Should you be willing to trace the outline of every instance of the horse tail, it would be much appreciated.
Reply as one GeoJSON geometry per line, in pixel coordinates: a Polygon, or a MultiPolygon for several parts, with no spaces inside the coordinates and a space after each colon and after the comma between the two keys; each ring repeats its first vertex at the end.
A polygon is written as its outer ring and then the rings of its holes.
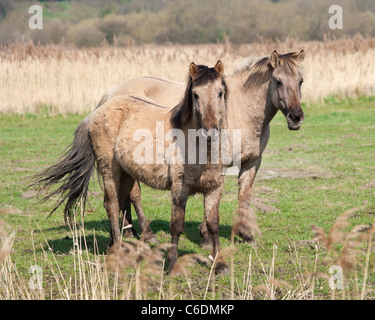
{"type": "Polygon", "coordinates": [[[59,162],[51,166],[44,171],[34,177],[35,181],[31,186],[37,186],[40,190],[45,189],[48,193],[42,200],[42,202],[46,201],[57,196],[59,200],[51,212],[50,215],[64,202],[66,201],[64,212],[65,219],[71,218],[77,206],[82,198],[83,210],[85,208],[90,180],[95,166],[95,157],[89,133],[89,124],[90,116],[87,116],[75,130],[73,143],[68,148],[65,154],[61,157],[59,162]],[[58,188],[50,192],[51,188],[56,184],[60,184],[58,188]]]}

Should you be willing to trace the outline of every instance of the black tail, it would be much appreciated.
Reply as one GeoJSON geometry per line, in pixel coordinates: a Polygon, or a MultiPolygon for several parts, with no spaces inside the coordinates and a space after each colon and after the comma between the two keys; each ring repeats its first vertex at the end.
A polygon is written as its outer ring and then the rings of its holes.
{"type": "Polygon", "coordinates": [[[34,177],[35,181],[31,186],[37,187],[49,191],[55,184],[61,184],[58,188],[48,193],[41,201],[45,201],[57,196],[59,197],[58,203],[51,212],[51,214],[64,202],[67,200],[64,211],[65,218],[71,217],[79,202],[82,198],[84,208],[86,203],[89,184],[95,165],[95,158],[88,129],[89,121],[89,116],[80,123],[75,131],[73,144],[69,148],[58,163],[50,167],[43,172],[34,177]]]}

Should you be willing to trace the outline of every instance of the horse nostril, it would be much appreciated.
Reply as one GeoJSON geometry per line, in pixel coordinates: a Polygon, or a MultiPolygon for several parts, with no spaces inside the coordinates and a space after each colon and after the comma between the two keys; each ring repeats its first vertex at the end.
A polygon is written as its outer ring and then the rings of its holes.
{"type": "Polygon", "coordinates": [[[301,116],[299,115],[295,115],[291,113],[289,113],[287,117],[288,117],[289,120],[295,123],[299,123],[301,120],[301,116]]]}
{"type": "Polygon", "coordinates": [[[219,136],[220,132],[218,126],[215,126],[214,129],[215,130],[214,133],[215,138],[217,138],[219,136]]]}

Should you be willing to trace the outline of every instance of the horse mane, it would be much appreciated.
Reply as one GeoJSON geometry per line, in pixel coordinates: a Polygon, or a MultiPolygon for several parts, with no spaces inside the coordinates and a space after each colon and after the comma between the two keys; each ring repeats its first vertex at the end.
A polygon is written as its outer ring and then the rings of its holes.
{"type": "MultiPolygon", "coordinates": [[[[248,70],[250,71],[248,78],[245,83],[244,86],[248,88],[250,87],[254,88],[259,86],[270,80],[274,69],[272,68],[270,57],[267,56],[262,58],[255,62],[252,61],[252,59],[248,59],[243,66],[236,70],[234,74],[239,74],[244,72],[248,70]]],[[[279,54],[280,63],[278,68],[282,68],[284,72],[296,76],[302,76],[303,68],[298,58],[299,52],[290,52],[292,53],[279,54]]]]}
{"type": "Polygon", "coordinates": [[[180,103],[174,107],[171,111],[171,116],[170,120],[173,127],[174,128],[182,129],[189,120],[190,120],[193,113],[192,110],[192,88],[195,86],[201,86],[218,79],[221,77],[225,92],[224,99],[226,99],[228,90],[224,78],[220,76],[219,72],[214,68],[210,68],[204,65],[197,65],[198,69],[197,73],[193,79],[188,73],[187,80],[187,85],[185,91],[184,96],[180,103]]]}

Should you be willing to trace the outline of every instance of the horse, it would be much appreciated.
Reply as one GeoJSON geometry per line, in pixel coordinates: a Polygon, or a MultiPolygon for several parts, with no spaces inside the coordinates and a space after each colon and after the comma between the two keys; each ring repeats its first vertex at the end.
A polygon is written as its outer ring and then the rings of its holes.
{"type": "MultiPolygon", "coordinates": [[[[226,82],[231,94],[227,104],[227,115],[229,130],[236,129],[241,129],[241,166],[238,177],[238,211],[240,216],[247,215],[249,208],[253,183],[262,161],[262,155],[267,145],[270,134],[270,122],[279,110],[284,114],[289,130],[299,130],[304,120],[304,113],[301,107],[301,88],[303,81],[303,68],[302,63],[305,56],[304,50],[282,54],[278,54],[276,50],[269,55],[253,62],[249,59],[243,66],[226,76],[226,82]]],[[[170,107],[183,95],[183,84],[153,77],[144,77],[130,80],[104,94],[97,107],[100,108],[106,100],[121,94],[135,94],[170,107]]],[[[141,229],[148,225],[141,203],[141,192],[139,184],[135,183],[126,202],[129,209],[126,215],[125,224],[132,224],[132,219],[130,209],[130,201],[134,206],[140,223],[141,229]]],[[[244,242],[252,242],[258,231],[256,229],[237,232],[244,242]]],[[[209,245],[210,239],[207,230],[205,220],[201,225],[201,235],[203,239],[202,245],[209,245]]]]}
{"type": "MultiPolygon", "coordinates": [[[[104,191],[104,206],[110,222],[110,246],[119,245],[122,239],[121,228],[119,222],[119,211],[124,218],[126,211],[126,200],[136,181],[140,181],[156,189],[171,190],[172,206],[170,229],[172,236],[172,245],[168,253],[168,272],[172,269],[178,258],[178,242],[184,228],[186,202],[189,196],[199,192],[204,194],[204,213],[206,226],[212,245],[212,257],[216,256],[220,250],[219,235],[219,207],[223,186],[222,164],[211,162],[212,151],[217,134],[222,129],[227,127],[226,104],[228,97],[228,89],[223,75],[224,71],[223,63],[219,60],[213,68],[191,63],[186,88],[182,100],[172,109],[145,99],[129,95],[116,96],[108,100],[83,120],[76,130],[73,143],[61,161],[53,165],[37,176],[36,185],[48,188],[58,183],[63,182],[59,187],[45,196],[44,201],[59,194],[60,200],[52,213],[67,199],[64,212],[68,216],[73,214],[80,200],[86,202],[89,183],[95,163],[103,181],[104,191]],[[202,151],[202,146],[206,146],[206,161],[200,162],[201,152],[193,160],[191,156],[192,146],[202,151]],[[186,141],[185,137],[190,137],[192,128],[198,130],[192,141],[186,141]]],[[[227,272],[228,268],[225,262],[217,261],[216,272],[227,272]]]]}

